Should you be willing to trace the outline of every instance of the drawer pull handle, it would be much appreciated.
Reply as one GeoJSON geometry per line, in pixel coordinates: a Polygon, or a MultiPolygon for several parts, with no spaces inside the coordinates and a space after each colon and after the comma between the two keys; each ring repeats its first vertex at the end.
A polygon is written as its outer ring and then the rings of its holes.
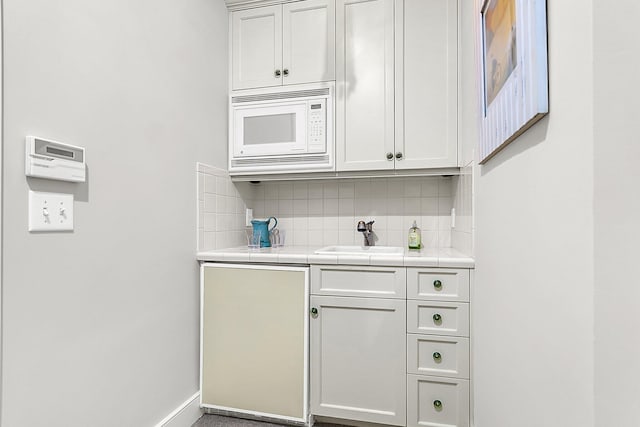
{"type": "Polygon", "coordinates": [[[438,352],[434,352],[433,355],[434,360],[439,361],[440,361],[442,357],[440,353],[438,352]]]}
{"type": "Polygon", "coordinates": [[[442,320],[442,316],[439,314],[437,313],[433,315],[433,321],[437,323],[441,322],[442,320]]]}
{"type": "Polygon", "coordinates": [[[433,404],[435,408],[439,410],[440,409],[442,408],[442,402],[439,400],[434,400],[433,404]]]}
{"type": "Polygon", "coordinates": [[[317,318],[318,316],[318,309],[314,307],[310,310],[312,318],[317,318]]]}
{"type": "Polygon", "coordinates": [[[435,280],[433,283],[434,288],[438,289],[438,290],[442,288],[442,282],[439,280],[435,280]]]}

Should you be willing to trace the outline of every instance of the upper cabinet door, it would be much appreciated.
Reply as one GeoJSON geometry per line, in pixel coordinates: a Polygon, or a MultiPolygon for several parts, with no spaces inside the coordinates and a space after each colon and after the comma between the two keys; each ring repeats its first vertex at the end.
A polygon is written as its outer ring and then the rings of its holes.
{"type": "Polygon", "coordinates": [[[282,85],[282,5],[231,12],[232,38],[232,90],[282,85]]]}
{"type": "Polygon", "coordinates": [[[307,0],[283,5],[283,84],[294,84],[335,80],[335,0],[307,0]]]}
{"type": "Polygon", "coordinates": [[[457,42],[458,29],[457,0],[396,0],[396,151],[402,152],[402,158],[396,162],[396,169],[411,169],[456,167],[458,162],[457,155],[457,61],[458,57],[457,42]]]}
{"type": "Polygon", "coordinates": [[[394,136],[394,0],[337,0],[336,25],[336,84],[337,88],[336,111],[336,139],[337,167],[338,171],[394,169],[394,136]],[[387,154],[392,158],[387,160],[387,154]]]}

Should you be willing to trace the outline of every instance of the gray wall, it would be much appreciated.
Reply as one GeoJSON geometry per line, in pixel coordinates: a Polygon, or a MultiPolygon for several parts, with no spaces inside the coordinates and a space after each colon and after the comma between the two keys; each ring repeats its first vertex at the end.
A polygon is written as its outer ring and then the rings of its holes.
{"type": "Polygon", "coordinates": [[[550,114],[479,169],[476,179],[476,278],[474,290],[474,364],[476,425],[483,427],[581,427],[594,426],[594,373],[593,184],[594,145],[593,132],[593,2],[580,0],[548,1],[548,27],[550,114]]]}
{"type": "Polygon", "coordinates": [[[48,426],[149,426],[158,422],[198,390],[198,270],[194,255],[196,246],[196,160],[224,168],[226,155],[227,15],[222,0],[4,0],[4,195],[3,360],[3,402],[2,425],[18,427],[44,423],[48,426]],[[32,134],[83,146],[87,148],[88,180],[86,184],[50,183],[24,177],[24,135],[32,134]],[[75,232],[28,234],[27,229],[27,195],[29,189],[75,193],[75,232]]]}
{"type": "Polygon", "coordinates": [[[634,0],[619,0],[613,8],[602,2],[594,1],[594,59],[595,69],[594,116],[595,224],[594,231],[595,253],[595,395],[596,427],[635,427],[640,425],[640,336],[638,329],[640,313],[638,307],[640,296],[637,273],[640,233],[640,200],[638,186],[640,182],[640,168],[638,164],[640,157],[640,96],[640,62],[637,56],[640,34],[637,23],[640,16],[640,4],[634,0]]]}

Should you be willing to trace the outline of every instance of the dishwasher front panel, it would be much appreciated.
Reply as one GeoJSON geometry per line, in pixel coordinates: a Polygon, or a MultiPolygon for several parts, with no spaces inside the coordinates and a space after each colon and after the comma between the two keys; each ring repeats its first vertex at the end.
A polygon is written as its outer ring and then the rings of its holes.
{"type": "Polygon", "coordinates": [[[309,271],[307,267],[289,267],[223,264],[203,264],[202,271],[201,362],[201,407],[302,422],[308,422],[308,314],[309,271]]]}

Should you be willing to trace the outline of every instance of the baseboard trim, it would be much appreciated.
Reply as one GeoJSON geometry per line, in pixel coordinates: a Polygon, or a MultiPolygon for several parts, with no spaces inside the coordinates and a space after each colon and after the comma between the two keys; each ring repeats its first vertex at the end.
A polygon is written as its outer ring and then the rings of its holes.
{"type": "Polygon", "coordinates": [[[179,406],[154,427],[190,427],[202,416],[203,412],[200,408],[199,403],[200,392],[197,392],[179,406]]]}

